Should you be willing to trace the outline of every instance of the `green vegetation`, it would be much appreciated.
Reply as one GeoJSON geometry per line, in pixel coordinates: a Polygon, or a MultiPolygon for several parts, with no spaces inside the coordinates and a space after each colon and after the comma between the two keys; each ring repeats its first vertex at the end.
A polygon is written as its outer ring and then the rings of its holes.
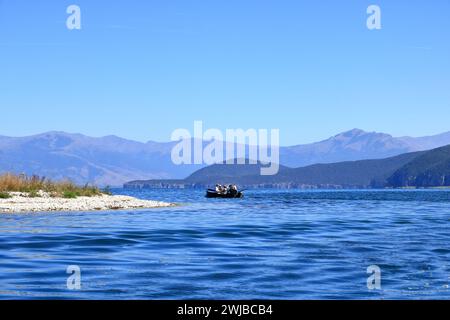
{"type": "Polygon", "coordinates": [[[393,173],[393,175],[388,178],[388,185],[394,187],[444,187],[450,186],[450,146],[446,146],[428,151],[419,157],[418,157],[393,173]]]}
{"type": "Polygon", "coordinates": [[[76,192],[72,191],[66,191],[63,193],[63,197],[66,198],[70,199],[74,198],[78,198],[76,197],[78,196],[76,192]]]}
{"type": "Polygon", "coordinates": [[[33,198],[40,197],[40,194],[39,196],[38,191],[34,190],[33,190],[28,193],[28,197],[33,198]]]}
{"type": "Polygon", "coordinates": [[[0,192],[0,199],[6,199],[11,198],[10,194],[6,192],[0,192]]]}
{"type": "Polygon", "coordinates": [[[9,192],[19,192],[28,193],[28,197],[38,197],[39,195],[38,191],[48,192],[53,197],[75,198],[81,196],[85,196],[89,197],[94,196],[98,196],[104,194],[98,187],[86,185],[82,187],[76,185],[70,181],[63,181],[55,182],[44,177],[40,177],[35,175],[31,176],[21,175],[17,175],[8,173],[6,174],[0,175],[0,198],[5,198],[10,197],[9,192]]]}

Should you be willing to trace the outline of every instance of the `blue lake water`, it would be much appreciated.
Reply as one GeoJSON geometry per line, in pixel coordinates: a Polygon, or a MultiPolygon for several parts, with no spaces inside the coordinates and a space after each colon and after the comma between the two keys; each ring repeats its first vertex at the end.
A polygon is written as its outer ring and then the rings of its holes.
{"type": "Polygon", "coordinates": [[[235,200],[205,199],[202,190],[114,190],[115,193],[126,194],[144,198],[178,202],[181,206],[167,209],[74,213],[0,214],[0,299],[239,299],[446,299],[450,297],[450,191],[287,191],[279,190],[247,191],[244,199],[235,200]],[[71,264],[81,268],[81,290],[69,290],[66,284],[67,276],[66,269],[71,264]],[[366,268],[375,264],[381,268],[381,290],[368,290],[366,268]]]}

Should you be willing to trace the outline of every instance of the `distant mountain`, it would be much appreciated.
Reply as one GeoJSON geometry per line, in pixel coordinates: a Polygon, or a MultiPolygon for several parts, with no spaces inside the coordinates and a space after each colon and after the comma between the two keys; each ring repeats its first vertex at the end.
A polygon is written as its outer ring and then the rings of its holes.
{"type": "Polygon", "coordinates": [[[387,180],[389,186],[398,187],[433,187],[450,186],[450,146],[443,147],[431,150],[421,155],[394,172],[387,180]]]}
{"type": "Polygon", "coordinates": [[[298,167],[321,163],[334,163],[344,161],[371,159],[381,159],[409,152],[429,150],[438,147],[450,144],[450,132],[434,136],[414,138],[410,137],[404,137],[396,138],[388,134],[373,132],[368,132],[358,129],[354,129],[349,131],[341,133],[328,139],[316,143],[287,147],[280,150],[281,164],[291,167],[298,167]]]}
{"type": "MultiPolygon", "coordinates": [[[[115,186],[121,185],[127,181],[138,179],[183,179],[205,165],[174,165],[171,160],[171,151],[176,142],[161,143],[152,141],[143,143],[112,136],[96,138],[78,134],[71,134],[63,132],[48,132],[41,134],[19,138],[0,136],[0,172],[6,172],[10,171],[18,173],[36,174],[55,179],[69,178],[79,184],[90,183],[115,186]]],[[[353,129],[317,143],[280,148],[280,164],[289,167],[298,167],[321,163],[333,163],[343,161],[384,158],[412,151],[419,151],[450,144],[450,132],[434,136],[417,138],[406,137],[396,138],[384,133],[367,132],[357,129],[353,129]]]]}
{"type": "Polygon", "coordinates": [[[290,188],[361,188],[384,187],[388,178],[395,172],[418,157],[425,155],[426,151],[410,153],[384,159],[349,161],[330,164],[319,164],[296,168],[290,168],[281,166],[278,174],[271,176],[260,176],[261,163],[250,165],[237,165],[217,164],[199,170],[183,180],[172,180],[168,181],[162,180],[132,181],[124,185],[128,188],[182,187],[200,187],[211,186],[217,183],[234,183],[244,188],[265,187],[290,188]]]}
{"type": "Polygon", "coordinates": [[[113,136],[94,138],[78,134],[72,134],[61,132],[49,132],[42,134],[20,138],[0,137],[0,171],[32,174],[36,174],[54,179],[61,179],[68,178],[79,184],[90,183],[105,185],[118,186],[131,179],[144,178],[148,179],[157,178],[169,178],[175,176],[186,176],[202,166],[177,166],[172,163],[170,154],[174,143],[158,143],[154,142],[142,143],[113,136]]]}
{"type": "Polygon", "coordinates": [[[185,183],[195,185],[195,184],[204,185],[219,183],[229,183],[233,181],[237,181],[235,183],[247,182],[252,183],[257,183],[260,181],[264,181],[268,182],[278,178],[273,177],[288,176],[294,169],[280,165],[278,174],[275,176],[263,176],[266,178],[261,178],[261,168],[263,165],[259,162],[256,164],[250,164],[246,161],[247,164],[241,165],[216,164],[201,169],[195,172],[183,180],[185,183]]]}
{"type": "Polygon", "coordinates": [[[450,140],[450,132],[446,132],[441,134],[430,136],[416,138],[408,137],[401,137],[396,139],[403,142],[407,144],[410,149],[419,150],[429,150],[448,145],[450,140]]]}

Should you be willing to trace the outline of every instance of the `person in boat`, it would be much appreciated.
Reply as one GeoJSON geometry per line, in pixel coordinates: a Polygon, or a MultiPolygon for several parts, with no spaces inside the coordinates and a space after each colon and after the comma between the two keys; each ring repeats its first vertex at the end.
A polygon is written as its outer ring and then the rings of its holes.
{"type": "Polygon", "coordinates": [[[220,194],[225,194],[226,192],[226,187],[223,185],[217,184],[216,188],[216,192],[220,194]]]}
{"type": "Polygon", "coordinates": [[[238,193],[238,191],[236,185],[229,185],[228,189],[228,193],[234,196],[238,193]]]}

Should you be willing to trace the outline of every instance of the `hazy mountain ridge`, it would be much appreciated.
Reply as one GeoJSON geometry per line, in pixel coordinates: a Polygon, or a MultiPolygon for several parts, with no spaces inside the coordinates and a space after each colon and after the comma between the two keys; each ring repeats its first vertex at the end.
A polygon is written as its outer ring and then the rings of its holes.
{"type": "MultiPolygon", "coordinates": [[[[55,179],[69,178],[79,184],[94,183],[102,185],[120,185],[129,180],[164,179],[183,179],[206,165],[189,165],[175,166],[171,160],[171,151],[176,142],[170,142],[162,143],[151,141],[145,143],[121,138],[113,135],[98,138],[63,132],[53,131],[32,136],[22,137],[14,137],[0,136],[0,172],[9,172],[35,174],[55,179]]],[[[367,159],[376,159],[389,157],[412,151],[426,150],[443,145],[450,144],[450,132],[434,136],[417,138],[405,137],[395,138],[385,133],[368,132],[358,129],[353,129],[316,143],[280,148],[280,163],[285,166],[292,167],[300,167],[320,163],[331,163],[367,159]]]]}
{"type": "MultiPolygon", "coordinates": [[[[330,138],[316,143],[287,147],[279,153],[283,159],[282,164],[292,167],[306,166],[311,164],[322,163],[334,163],[343,161],[347,161],[367,159],[381,159],[409,152],[431,149],[429,141],[422,138],[413,138],[409,137],[395,138],[389,134],[373,132],[368,132],[358,129],[354,129],[349,131],[341,133],[330,138]]],[[[445,141],[439,136],[440,146],[450,143],[450,133],[445,141]]]]}
{"type": "Polygon", "coordinates": [[[148,179],[157,178],[170,178],[172,174],[185,175],[190,174],[192,167],[174,166],[170,160],[170,152],[173,146],[169,143],[142,143],[113,136],[94,138],[78,134],[70,134],[62,132],[50,132],[34,136],[19,138],[0,137],[0,171],[11,171],[19,173],[36,174],[56,179],[68,178],[78,183],[94,183],[102,185],[120,185],[131,177],[148,179]]]}

